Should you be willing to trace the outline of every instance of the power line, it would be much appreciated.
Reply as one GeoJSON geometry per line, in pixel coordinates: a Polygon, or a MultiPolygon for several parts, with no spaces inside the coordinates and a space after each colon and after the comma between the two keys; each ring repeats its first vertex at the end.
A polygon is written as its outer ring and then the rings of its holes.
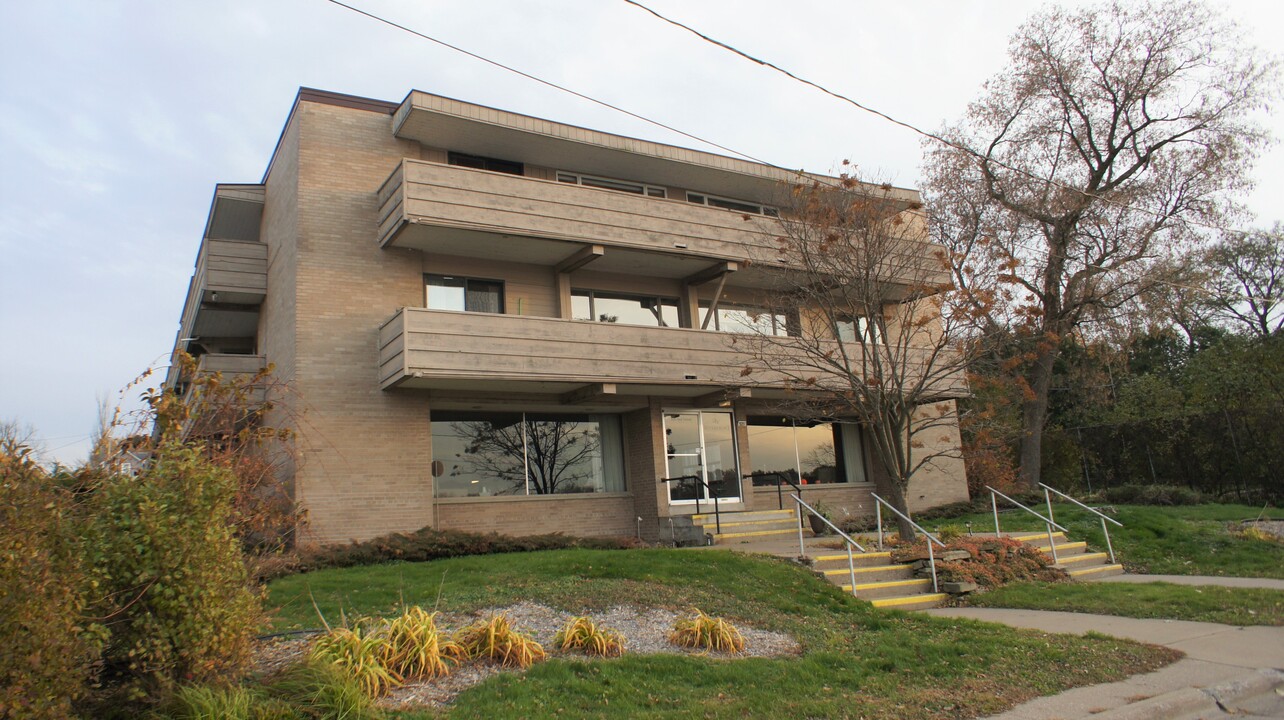
{"type": "MultiPolygon", "coordinates": [[[[628,4],[636,7],[667,23],[684,30],[707,42],[749,61],[775,71],[797,82],[807,85],[835,98],[933,141],[941,143],[983,161],[989,162],[1034,180],[1046,183],[1061,190],[1082,195],[1122,209],[1149,215],[1162,220],[1166,217],[1160,212],[1128,205],[1098,194],[1069,186],[1053,178],[1047,178],[981,153],[959,142],[920,128],[860,102],[848,96],[805,78],[769,61],[756,57],[729,44],[718,40],[688,25],[670,18],[635,0],[623,0],[628,4]]],[[[1225,233],[1249,234],[1249,231],[1227,228],[1183,218],[1185,223],[1225,233]]]]}

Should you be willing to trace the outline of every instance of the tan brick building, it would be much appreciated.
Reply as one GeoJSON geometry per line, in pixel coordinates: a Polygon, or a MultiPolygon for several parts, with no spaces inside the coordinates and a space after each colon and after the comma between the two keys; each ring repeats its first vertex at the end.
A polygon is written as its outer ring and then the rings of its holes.
{"type": "MultiPolygon", "coordinates": [[[[787,333],[790,320],[757,307],[777,268],[754,260],[768,244],[787,172],[746,161],[589,130],[416,92],[395,103],[301,89],[261,184],[218,186],[183,314],[178,346],[200,357],[203,369],[247,373],[270,361],[290,391],[277,398],[297,421],[301,455],[288,480],[308,513],[308,534],[317,542],[339,542],[429,526],[520,534],[555,532],[664,538],[668,517],[693,513],[696,499],[716,494],[723,510],[776,507],[777,495],[770,473],[787,473],[815,497],[852,514],[869,513],[874,465],[858,424],[805,422],[782,416],[777,404],[792,391],[759,378],[746,387],[735,332],[787,333]]],[[[967,498],[961,460],[946,458],[915,480],[908,497],[914,509],[967,498]]]]}

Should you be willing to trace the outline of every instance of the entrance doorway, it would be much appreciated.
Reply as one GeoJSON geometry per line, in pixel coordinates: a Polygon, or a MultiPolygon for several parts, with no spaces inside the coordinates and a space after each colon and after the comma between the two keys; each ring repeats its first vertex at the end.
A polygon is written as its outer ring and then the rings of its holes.
{"type": "Polygon", "coordinates": [[[670,504],[683,504],[712,499],[738,501],[740,497],[740,480],[735,441],[733,414],[727,411],[670,411],[664,413],[664,425],[668,478],[693,478],[668,482],[670,504]]]}

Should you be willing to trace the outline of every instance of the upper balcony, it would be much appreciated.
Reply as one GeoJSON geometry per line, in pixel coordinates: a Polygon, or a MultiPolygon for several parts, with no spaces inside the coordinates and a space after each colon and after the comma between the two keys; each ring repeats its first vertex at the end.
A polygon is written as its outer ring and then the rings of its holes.
{"type": "MultiPolygon", "coordinates": [[[[772,287],[779,272],[789,267],[777,257],[775,238],[781,231],[778,219],[678,201],[404,158],[379,189],[378,237],[382,247],[403,247],[444,254],[529,263],[557,267],[588,246],[602,248],[593,263],[594,271],[677,279],[696,278],[725,262],[739,264],[734,284],[751,287],[772,287]]],[[[922,270],[913,263],[892,272],[913,274],[892,280],[922,284],[922,270]]],[[[910,246],[926,265],[932,263],[933,245],[914,242],[910,246]]],[[[943,273],[932,281],[949,281],[943,273]]]]}
{"type": "Polygon", "coordinates": [[[770,255],[775,220],[759,216],[748,218],[733,211],[558,182],[407,159],[402,161],[379,190],[379,237],[382,247],[408,247],[432,252],[556,266],[586,245],[601,245],[606,252],[593,263],[593,270],[674,278],[690,277],[721,261],[759,260],[770,255]]]}
{"type": "MultiPolygon", "coordinates": [[[[799,387],[779,372],[759,371],[745,377],[741,370],[754,362],[752,350],[760,337],[682,328],[663,328],[538,317],[404,308],[379,328],[379,378],[383,389],[398,387],[474,391],[563,394],[571,403],[578,393],[635,396],[699,397],[733,388],[751,388],[754,397],[781,397],[799,387]]],[[[941,397],[956,397],[965,391],[961,377],[943,379],[941,397]]],[[[859,360],[860,345],[848,344],[847,350],[859,360]]],[[[788,347],[771,345],[773,353],[789,352],[788,347]]]]}
{"type": "Polygon", "coordinates": [[[265,298],[267,282],[267,245],[254,241],[205,238],[202,243],[189,289],[182,320],[181,337],[253,337],[257,330],[257,307],[265,298]]]}

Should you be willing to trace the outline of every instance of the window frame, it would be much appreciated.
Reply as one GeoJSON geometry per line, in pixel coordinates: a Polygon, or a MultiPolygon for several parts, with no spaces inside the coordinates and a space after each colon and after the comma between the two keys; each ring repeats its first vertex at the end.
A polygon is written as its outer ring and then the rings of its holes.
{"type": "Polygon", "coordinates": [[[780,218],[779,208],[771,206],[735,198],[731,198],[699,192],[687,191],[686,196],[687,202],[730,211],[755,214],[775,218],[780,218]]]}
{"type": "Polygon", "coordinates": [[[557,182],[565,184],[572,184],[595,189],[602,189],[659,199],[667,199],[668,188],[630,180],[624,180],[564,171],[555,171],[555,178],[557,182]],[[631,188],[637,187],[636,192],[631,188]]]}
{"type": "MultiPolygon", "coordinates": [[[[772,337],[797,337],[801,335],[799,314],[795,311],[787,311],[779,312],[758,306],[735,303],[719,302],[713,316],[711,324],[713,331],[752,335],[757,333],[753,331],[746,331],[726,330],[721,327],[719,312],[725,310],[737,310],[759,315],[769,315],[772,319],[772,337]],[[783,327],[779,326],[777,322],[778,317],[783,319],[783,327]],[[784,332],[775,332],[781,328],[784,332]]],[[[712,304],[711,300],[700,299],[697,303],[697,313],[702,322],[712,304]]]]}
{"type": "MultiPolygon", "coordinates": [[[[489,314],[506,314],[506,282],[501,279],[475,277],[471,276],[439,273],[423,273],[424,289],[424,305],[425,309],[455,312],[473,312],[489,314]],[[465,283],[464,288],[465,306],[463,310],[456,310],[448,308],[435,308],[430,304],[429,297],[430,289],[433,285],[431,279],[438,278],[446,280],[461,280],[465,283]],[[498,307],[497,311],[481,310],[471,310],[467,308],[468,286],[470,282],[486,283],[498,285],[498,307]]],[[[453,287],[445,285],[437,285],[437,287],[453,287]]]]}
{"type": "MultiPolygon", "coordinates": [[[[610,290],[601,290],[586,288],[571,288],[572,305],[575,297],[584,297],[586,293],[589,300],[590,319],[585,320],[581,318],[575,318],[582,321],[595,322],[602,322],[596,309],[596,300],[599,295],[604,295],[611,299],[633,301],[653,300],[663,307],[663,303],[669,302],[676,312],[677,325],[645,325],[634,323],[610,323],[638,327],[660,327],[665,328],[682,327],[681,302],[679,298],[655,294],[622,292],[610,290]]],[[[663,317],[658,318],[663,324],[663,317]]]]}
{"type": "Polygon", "coordinates": [[[499,158],[477,155],[450,150],[447,154],[447,164],[454,166],[520,176],[525,176],[525,164],[521,162],[499,158]]]}

